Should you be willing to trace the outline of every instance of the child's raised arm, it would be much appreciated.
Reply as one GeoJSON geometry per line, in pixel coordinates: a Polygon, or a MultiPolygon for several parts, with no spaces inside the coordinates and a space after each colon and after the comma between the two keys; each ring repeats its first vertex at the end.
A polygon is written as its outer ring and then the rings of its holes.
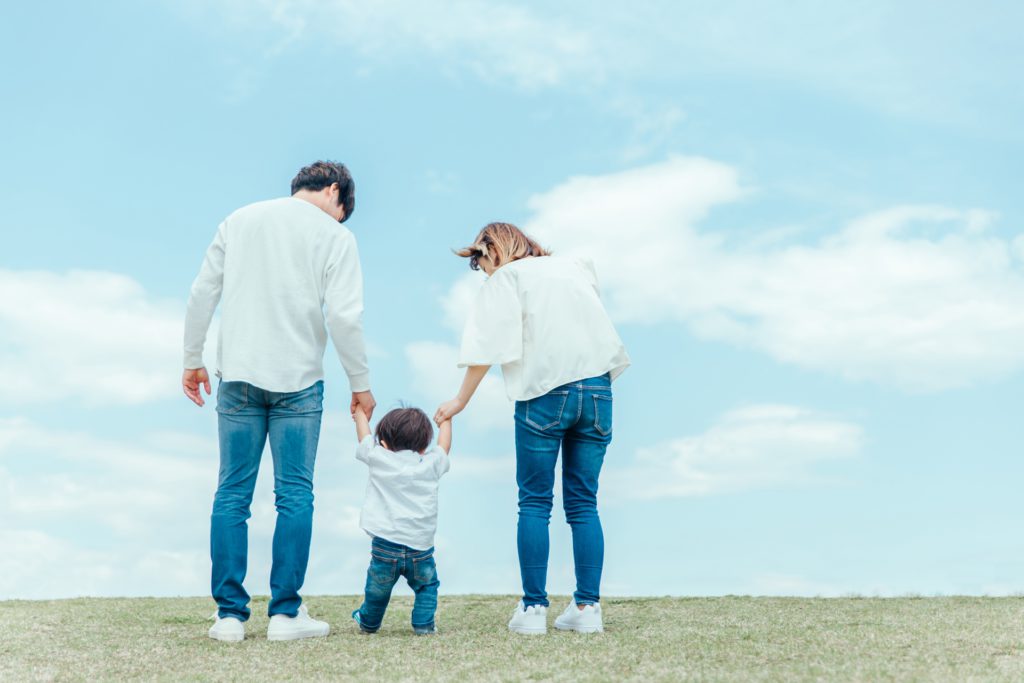
{"type": "Polygon", "coordinates": [[[357,437],[360,442],[371,434],[368,418],[360,405],[353,410],[353,419],[356,425],[357,437]]]}
{"type": "Polygon", "coordinates": [[[446,453],[450,453],[452,441],[452,421],[449,419],[440,423],[439,427],[438,444],[446,453]]]}

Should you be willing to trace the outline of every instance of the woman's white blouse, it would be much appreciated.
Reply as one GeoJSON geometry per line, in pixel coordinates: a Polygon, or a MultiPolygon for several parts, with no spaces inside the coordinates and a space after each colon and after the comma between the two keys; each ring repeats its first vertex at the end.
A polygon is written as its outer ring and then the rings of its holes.
{"type": "Polygon", "coordinates": [[[478,365],[501,365],[508,397],[512,400],[527,400],[538,397],[563,384],[609,373],[613,380],[630,365],[630,359],[600,299],[596,273],[591,261],[567,257],[547,256],[520,259],[498,269],[483,284],[471,310],[464,330],[458,362],[459,367],[478,365]]]}

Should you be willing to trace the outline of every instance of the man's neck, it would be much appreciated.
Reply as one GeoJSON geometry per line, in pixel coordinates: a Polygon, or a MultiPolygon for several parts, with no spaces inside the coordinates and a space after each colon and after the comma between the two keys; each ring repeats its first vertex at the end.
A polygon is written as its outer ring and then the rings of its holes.
{"type": "Polygon", "coordinates": [[[292,195],[293,198],[299,199],[307,202],[322,210],[326,211],[324,203],[325,203],[325,198],[323,194],[319,192],[314,192],[307,189],[301,189],[292,195]]]}

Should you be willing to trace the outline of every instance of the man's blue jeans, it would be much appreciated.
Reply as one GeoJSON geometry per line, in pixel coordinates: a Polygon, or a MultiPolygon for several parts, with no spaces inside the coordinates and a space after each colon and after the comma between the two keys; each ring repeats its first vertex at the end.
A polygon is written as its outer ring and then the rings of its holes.
{"type": "Polygon", "coordinates": [[[405,576],[408,584],[415,594],[411,620],[413,629],[417,631],[433,631],[439,585],[433,553],[435,549],[417,550],[375,536],[371,546],[371,560],[367,574],[364,601],[358,611],[359,622],[364,631],[373,632],[379,630],[395,584],[400,576],[405,576]]]}
{"type": "Polygon", "coordinates": [[[219,480],[211,518],[212,595],[217,603],[220,617],[235,617],[243,621],[249,618],[249,596],[243,586],[247,565],[247,522],[261,458],[269,435],[274,471],[274,487],[277,518],[273,540],[270,582],[271,596],[268,613],[295,616],[301,603],[299,591],[303,583],[308,561],[313,511],[313,473],[322,415],[323,381],[294,393],[269,392],[244,382],[220,382],[217,399],[220,452],[219,480]]]}
{"type": "Polygon", "coordinates": [[[515,403],[515,426],[519,496],[518,549],[525,605],[547,605],[546,578],[549,554],[549,522],[552,508],[556,461],[561,447],[563,502],[566,518],[572,529],[573,549],[577,587],[574,596],[577,604],[592,604],[599,601],[604,549],[603,532],[597,510],[598,479],[606,450],[612,436],[612,395],[610,377],[605,375],[563,385],[538,398],[515,403]]]}

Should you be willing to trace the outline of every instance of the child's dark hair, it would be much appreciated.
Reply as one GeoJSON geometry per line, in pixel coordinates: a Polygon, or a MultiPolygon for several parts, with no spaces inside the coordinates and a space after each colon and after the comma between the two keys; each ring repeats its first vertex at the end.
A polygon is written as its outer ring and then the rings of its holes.
{"type": "Polygon", "coordinates": [[[409,450],[423,453],[429,446],[433,437],[433,428],[430,420],[422,409],[411,407],[401,407],[388,412],[377,424],[375,434],[378,443],[385,442],[388,449],[392,451],[409,450]]]}

